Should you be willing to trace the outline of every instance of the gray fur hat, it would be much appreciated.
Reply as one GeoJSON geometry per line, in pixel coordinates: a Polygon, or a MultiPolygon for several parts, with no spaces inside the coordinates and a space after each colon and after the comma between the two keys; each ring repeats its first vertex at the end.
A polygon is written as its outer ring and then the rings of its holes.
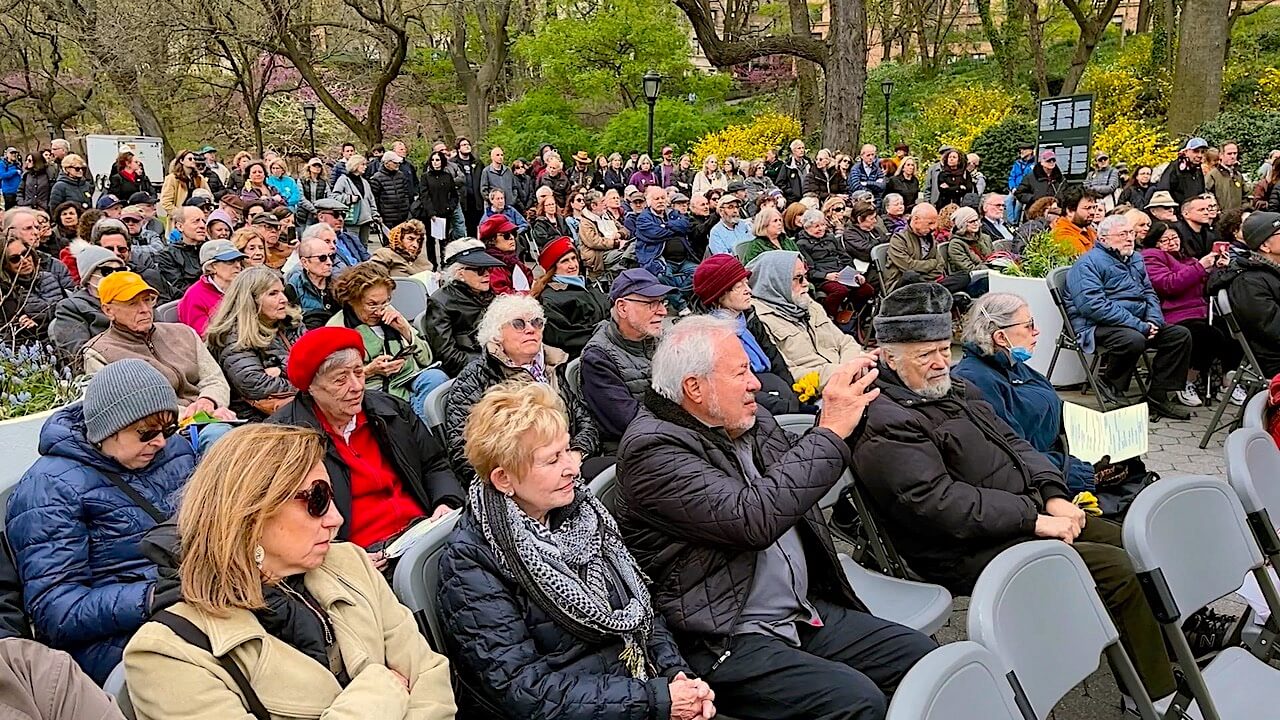
{"type": "Polygon", "coordinates": [[[952,322],[951,317],[952,299],[951,292],[936,282],[919,282],[903,286],[886,296],[882,302],[879,313],[873,320],[877,340],[881,343],[905,343],[938,341],[952,338],[952,322]]]}

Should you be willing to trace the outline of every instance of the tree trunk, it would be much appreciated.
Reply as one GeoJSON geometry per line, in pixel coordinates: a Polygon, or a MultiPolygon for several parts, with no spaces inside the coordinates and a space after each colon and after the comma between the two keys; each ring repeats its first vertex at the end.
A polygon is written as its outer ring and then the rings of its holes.
{"type": "Polygon", "coordinates": [[[457,138],[457,133],[445,107],[441,103],[435,102],[430,102],[428,106],[433,118],[439,126],[444,140],[450,147],[454,146],[457,138]]]}
{"type": "MultiPolygon", "coordinates": [[[[822,110],[818,88],[818,68],[813,62],[797,59],[795,63],[797,74],[797,116],[801,123],[803,137],[811,137],[817,133],[822,123],[822,110]]],[[[805,39],[812,36],[807,0],[788,0],[788,8],[791,34],[805,39]]]]}
{"type": "Polygon", "coordinates": [[[1091,2],[1081,2],[1081,0],[1062,0],[1075,21],[1079,31],[1079,35],[1069,68],[1065,76],[1060,94],[1064,96],[1074,94],[1077,90],[1088,63],[1117,10],[1121,0],[1106,0],[1104,6],[1098,7],[1091,2]]]}
{"type": "Polygon", "coordinates": [[[1153,4],[1152,0],[1139,0],[1136,21],[1135,33],[1144,33],[1150,31],[1153,11],[1153,4]]]}
{"type": "Polygon", "coordinates": [[[1049,96],[1047,76],[1047,63],[1045,55],[1043,40],[1043,26],[1038,17],[1038,7],[1035,0],[1019,0],[1028,25],[1028,40],[1033,60],[1034,73],[1037,85],[1038,96],[1042,98],[1049,96]]]}
{"type": "Polygon", "coordinates": [[[1195,28],[1195,32],[1183,33],[1178,44],[1176,68],[1169,103],[1168,128],[1171,135],[1178,136],[1191,133],[1200,124],[1215,117],[1220,110],[1230,0],[1185,0],[1182,12],[1182,21],[1186,27],[1195,28]]]}
{"type": "Polygon", "coordinates": [[[866,8],[863,0],[830,0],[831,19],[829,41],[829,56],[825,68],[825,91],[823,133],[824,146],[854,153],[860,148],[860,134],[867,78],[866,8]]]}

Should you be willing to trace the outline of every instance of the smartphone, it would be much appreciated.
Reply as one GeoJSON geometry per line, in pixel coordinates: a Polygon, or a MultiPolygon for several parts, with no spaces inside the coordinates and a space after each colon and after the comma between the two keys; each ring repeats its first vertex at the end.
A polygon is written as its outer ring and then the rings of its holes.
{"type": "Polygon", "coordinates": [[[1225,241],[1218,241],[1213,244],[1212,251],[1214,254],[1225,255],[1229,252],[1230,243],[1225,241]]]}
{"type": "Polygon", "coordinates": [[[392,360],[398,360],[414,353],[415,347],[411,345],[406,345],[401,350],[391,357],[392,360]]]}

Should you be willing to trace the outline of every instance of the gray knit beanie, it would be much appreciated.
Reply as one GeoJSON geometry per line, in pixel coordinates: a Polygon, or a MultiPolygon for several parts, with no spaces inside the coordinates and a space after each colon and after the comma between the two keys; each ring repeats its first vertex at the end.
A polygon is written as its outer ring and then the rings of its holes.
{"type": "Polygon", "coordinates": [[[123,359],[109,364],[93,376],[86,388],[82,405],[87,439],[96,444],[135,422],[154,414],[167,411],[177,413],[178,401],[175,391],[160,372],[141,359],[123,359]]]}
{"type": "Polygon", "coordinates": [[[114,260],[118,260],[117,256],[111,251],[99,246],[92,245],[82,249],[76,256],[77,271],[82,284],[86,284],[94,271],[102,264],[114,260]]]}

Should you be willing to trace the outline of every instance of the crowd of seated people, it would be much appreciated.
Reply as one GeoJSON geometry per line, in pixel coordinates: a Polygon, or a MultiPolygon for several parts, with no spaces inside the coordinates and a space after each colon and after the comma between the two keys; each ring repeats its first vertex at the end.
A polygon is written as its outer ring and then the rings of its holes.
{"type": "Polygon", "coordinates": [[[621,173],[640,184],[592,188],[590,167],[567,168],[552,148],[528,170],[537,184],[525,189],[493,153],[486,203],[473,206],[453,183],[461,151],[433,153],[425,184],[440,197],[451,242],[439,249],[424,217],[405,217],[379,249],[371,199],[402,215],[413,169],[395,150],[381,157],[372,179],[339,177],[371,196],[314,197],[321,174],[291,185],[284,162],[244,165],[244,195],[200,192],[166,210],[171,227],[161,240],[136,201],[116,219],[76,211],[86,229],[72,242],[33,209],[5,211],[2,317],[22,342],[50,342],[89,379],[82,400],[54,413],[41,430],[41,459],[26,472],[5,512],[22,609],[36,637],[100,683],[123,661],[136,711],[147,718],[225,717],[288,704],[294,717],[453,717],[458,708],[497,708],[507,717],[708,719],[720,710],[742,720],[820,717],[880,720],[900,679],[935,642],[870,612],[843,575],[831,533],[856,534],[852,502],[842,495],[830,517],[817,507],[847,469],[859,476],[890,540],[922,578],[964,595],[1001,549],[1039,537],[1072,543],[1094,575],[1147,691],[1160,698],[1174,691],[1169,659],[1113,522],[1084,514],[1076,496],[1099,490],[1094,469],[1061,446],[1062,404],[1048,379],[1028,365],[1039,336],[1029,303],[1014,294],[982,293],[996,245],[1043,231],[1079,253],[1067,275],[1066,305],[1085,350],[1102,354],[1105,399],[1123,404],[1143,355],[1153,351],[1145,398],[1155,413],[1183,419],[1241,354],[1209,312],[1209,294],[1225,288],[1266,373],[1277,374],[1280,214],[1225,212],[1202,194],[1104,212],[1095,192],[1061,182],[1049,156],[1027,186],[1032,227],[1017,227],[1002,193],[977,194],[978,174],[953,150],[926,177],[906,153],[887,184],[870,147],[860,164],[829,151],[812,167],[796,142],[772,181],[763,162],[740,179],[707,162],[702,182],[668,162],[621,173]],[[447,646],[431,650],[387,583],[398,561],[386,550],[408,531],[462,511],[439,569],[447,646]],[[617,506],[607,510],[584,484],[616,462],[617,506]],[[847,319],[879,295],[870,354],[847,319]],[[814,429],[796,437],[773,417],[817,412],[814,429]],[[879,245],[888,250],[884,273],[858,271],[879,245]],[[965,359],[950,366],[957,320],[965,359]],[[424,283],[402,302],[398,283],[424,283]],[[214,638],[216,653],[191,639],[214,638]]]}

